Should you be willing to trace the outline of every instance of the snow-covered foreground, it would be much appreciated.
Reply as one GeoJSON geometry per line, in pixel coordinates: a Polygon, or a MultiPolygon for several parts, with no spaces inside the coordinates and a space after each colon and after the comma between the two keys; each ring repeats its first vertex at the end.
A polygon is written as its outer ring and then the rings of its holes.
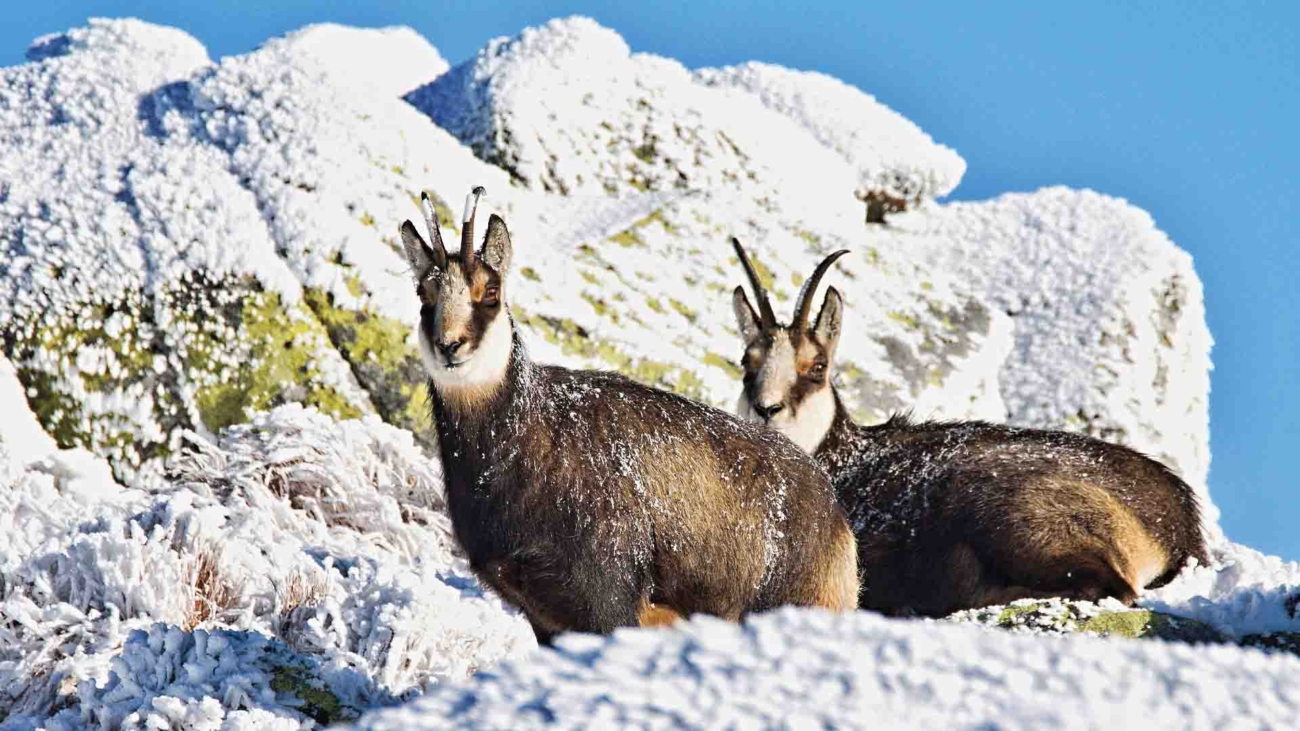
{"type": "Polygon", "coordinates": [[[304,718],[345,718],[441,680],[459,679],[537,645],[526,622],[478,586],[454,543],[443,507],[439,466],[419,453],[410,435],[372,418],[340,422],[293,404],[228,431],[217,445],[194,436],[188,452],[174,461],[166,485],[152,492],[118,486],[104,461],[82,450],[59,451],[22,468],[0,437],[0,713],[16,728],[50,717],[55,726],[167,723],[191,729],[226,717],[268,723],[279,717],[295,729],[304,718]],[[327,690],[329,703],[310,705],[313,684],[327,690]]]}
{"type": "Polygon", "coordinates": [[[626,630],[608,638],[573,634],[562,639],[557,650],[510,663],[469,683],[441,687],[405,707],[376,712],[361,719],[363,729],[440,728],[579,728],[946,728],[1159,729],[1292,728],[1300,713],[1300,658],[1223,646],[1201,647],[1175,643],[1011,636],[988,630],[919,622],[891,621],[864,612],[840,617],[818,611],[784,609],[751,620],[742,628],[711,618],[697,618],[675,631],[626,630]]]}
{"type": "MultiPolygon", "coordinates": [[[[1248,710],[1252,719],[1280,721],[1300,705],[1300,659],[1229,647],[1197,647],[1152,641],[1026,638],[975,626],[885,620],[863,613],[841,618],[793,610],[755,619],[743,630],[699,617],[681,631],[628,631],[608,640],[571,637],[558,653],[538,652],[526,621],[478,586],[451,540],[437,465],[414,446],[411,435],[370,417],[342,422],[291,404],[225,432],[215,445],[193,434],[160,488],[150,491],[119,486],[104,461],[82,450],[54,451],[23,468],[0,437],[0,712],[10,714],[4,728],[108,726],[192,728],[276,728],[355,718],[367,710],[434,691],[421,703],[367,720],[378,728],[411,722],[511,727],[555,719],[569,725],[610,721],[690,724],[809,719],[851,724],[863,714],[902,724],[948,720],[1102,725],[1133,704],[1164,727],[1214,723],[1248,710]],[[478,670],[494,672],[459,685],[478,670]]],[[[1300,629],[1286,602],[1300,587],[1300,567],[1230,546],[1227,566],[1195,570],[1147,600],[1153,607],[1205,621],[1226,634],[1300,629]]],[[[20,410],[3,432],[17,434],[34,419],[20,410]]]]}

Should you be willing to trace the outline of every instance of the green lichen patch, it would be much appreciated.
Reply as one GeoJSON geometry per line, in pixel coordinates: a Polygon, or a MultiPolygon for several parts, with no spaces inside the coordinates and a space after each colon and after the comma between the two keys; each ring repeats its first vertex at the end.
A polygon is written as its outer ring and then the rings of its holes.
{"type": "MultiPolygon", "coordinates": [[[[330,293],[309,288],[305,293],[305,302],[324,327],[330,341],[348,363],[356,379],[369,394],[377,412],[386,422],[413,432],[420,441],[429,447],[431,438],[427,396],[423,385],[426,377],[417,352],[408,342],[409,327],[397,320],[377,314],[366,307],[358,310],[339,307],[330,293]]],[[[348,288],[360,291],[360,284],[351,279],[348,288]]]]}
{"type": "Polygon", "coordinates": [[[136,291],[108,297],[92,291],[85,301],[64,307],[32,308],[30,318],[15,318],[0,336],[4,356],[14,363],[19,379],[27,391],[28,404],[42,425],[61,448],[84,447],[107,457],[119,479],[130,479],[145,463],[168,454],[168,431],[185,423],[185,411],[171,375],[166,372],[164,329],[157,324],[153,303],[136,291]]]}
{"type": "Polygon", "coordinates": [[[627,228],[611,236],[606,240],[627,248],[644,248],[646,244],[641,232],[647,227],[656,223],[662,226],[667,233],[676,235],[680,232],[667,218],[661,209],[656,209],[648,215],[634,222],[627,228]]]}
{"type": "Polygon", "coordinates": [[[1205,623],[1142,608],[1110,609],[1092,603],[1054,599],[1050,600],[1021,600],[1005,606],[963,611],[952,615],[951,621],[970,622],[1025,632],[1053,634],[1088,634],[1105,637],[1158,639],[1191,643],[1220,643],[1228,641],[1224,635],[1205,623]]]}
{"type": "Polygon", "coordinates": [[[705,353],[702,362],[705,365],[718,368],[726,372],[735,379],[740,379],[743,374],[743,369],[731,361],[716,353],[710,351],[705,353]]]}
{"type": "Polygon", "coordinates": [[[682,367],[647,358],[637,358],[626,353],[614,342],[597,336],[568,318],[553,318],[529,312],[515,305],[512,309],[516,323],[540,336],[548,342],[559,346],[565,355],[577,356],[646,384],[662,388],[696,399],[703,399],[706,393],[704,382],[692,371],[682,367]]]}
{"type": "Polygon", "coordinates": [[[291,401],[305,403],[340,419],[360,416],[362,411],[332,385],[320,369],[318,358],[330,345],[323,326],[303,303],[287,308],[276,293],[261,291],[253,285],[237,302],[219,309],[226,317],[216,319],[205,317],[188,324],[196,332],[181,344],[182,357],[189,371],[197,376],[195,400],[202,421],[211,431],[247,420],[253,413],[291,401]]]}
{"type": "Polygon", "coordinates": [[[342,721],[355,719],[358,714],[350,709],[346,709],[335,694],[328,689],[324,682],[312,676],[308,668],[299,664],[284,664],[271,667],[272,680],[270,684],[272,690],[279,695],[292,697],[297,700],[296,706],[299,711],[322,725],[329,725],[342,721]]]}
{"type": "Polygon", "coordinates": [[[672,308],[693,324],[698,318],[698,313],[680,301],[674,298],[670,298],[669,302],[672,308]]]}

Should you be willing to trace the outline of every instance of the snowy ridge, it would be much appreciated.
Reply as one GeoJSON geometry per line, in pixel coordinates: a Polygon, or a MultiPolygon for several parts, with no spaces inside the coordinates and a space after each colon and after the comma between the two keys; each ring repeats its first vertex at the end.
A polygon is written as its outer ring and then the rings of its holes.
{"type": "Polygon", "coordinates": [[[1287,727],[1300,713],[1300,695],[1294,689],[1300,658],[1230,648],[1076,638],[1031,638],[972,628],[886,620],[864,613],[842,616],[786,609],[748,620],[743,628],[711,618],[696,618],[677,631],[620,631],[608,639],[587,635],[565,635],[557,652],[538,653],[525,663],[510,662],[465,684],[440,687],[407,707],[370,713],[358,724],[361,729],[667,727],[966,728],[970,727],[1097,729],[1128,727],[1139,717],[1144,728],[1211,729],[1234,723],[1247,727],[1287,727]]]}
{"type": "Polygon", "coordinates": [[[861,197],[873,191],[880,191],[909,202],[941,198],[956,188],[966,168],[965,161],[951,148],[937,144],[916,125],[863,92],[827,75],[814,72],[802,72],[768,64],[752,62],[737,66],[696,71],[696,78],[711,86],[739,88],[756,95],[765,106],[792,118],[808,130],[818,141],[842,155],[858,171],[859,187],[855,192],[861,197]]]}

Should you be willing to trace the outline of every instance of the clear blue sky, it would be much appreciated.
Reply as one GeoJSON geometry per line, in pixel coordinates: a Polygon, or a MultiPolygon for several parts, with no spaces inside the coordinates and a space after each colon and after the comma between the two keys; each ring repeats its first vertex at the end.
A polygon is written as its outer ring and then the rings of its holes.
{"type": "Polygon", "coordinates": [[[1300,183],[1300,2],[1166,3],[1136,9],[1119,2],[946,4],[841,2],[791,3],[694,2],[663,10],[657,3],[355,2],[291,0],[279,2],[142,0],[33,2],[18,0],[6,8],[0,30],[0,65],[18,64],[30,38],[83,23],[88,15],[129,16],[181,27],[201,40],[214,57],[247,51],[263,40],[311,22],[414,26],[454,64],[466,59],[487,40],[560,15],[584,13],[621,32],[633,49],[673,57],[692,67],[760,60],[833,74],[875,95],[964,156],[970,168],[953,198],[974,200],[1056,184],[1087,187],[1127,199],[1151,212],[1159,226],[1192,254],[1205,285],[1214,350],[1211,489],[1230,537],[1268,552],[1300,560],[1300,482],[1285,464],[1300,453],[1300,307],[1297,301],[1300,183]]]}

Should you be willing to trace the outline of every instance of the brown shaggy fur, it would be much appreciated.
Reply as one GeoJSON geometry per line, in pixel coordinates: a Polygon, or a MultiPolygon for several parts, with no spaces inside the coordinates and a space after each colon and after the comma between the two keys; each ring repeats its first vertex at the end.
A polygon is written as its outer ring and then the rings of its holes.
{"type": "Polygon", "coordinates": [[[703,404],[610,374],[534,364],[528,357],[506,304],[506,279],[512,251],[504,221],[493,214],[480,252],[469,246],[474,220],[467,220],[459,256],[448,256],[427,205],[426,221],[436,248],[429,248],[409,221],[400,227],[421,305],[419,336],[429,381],[433,421],[438,431],[447,502],[455,533],[478,577],[526,614],[541,642],[566,629],[605,633],[621,626],[656,625],[702,612],[730,619],[786,604],[848,609],[856,605],[858,579],[853,535],[822,471],[812,459],[778,435],[703,404]]]}

